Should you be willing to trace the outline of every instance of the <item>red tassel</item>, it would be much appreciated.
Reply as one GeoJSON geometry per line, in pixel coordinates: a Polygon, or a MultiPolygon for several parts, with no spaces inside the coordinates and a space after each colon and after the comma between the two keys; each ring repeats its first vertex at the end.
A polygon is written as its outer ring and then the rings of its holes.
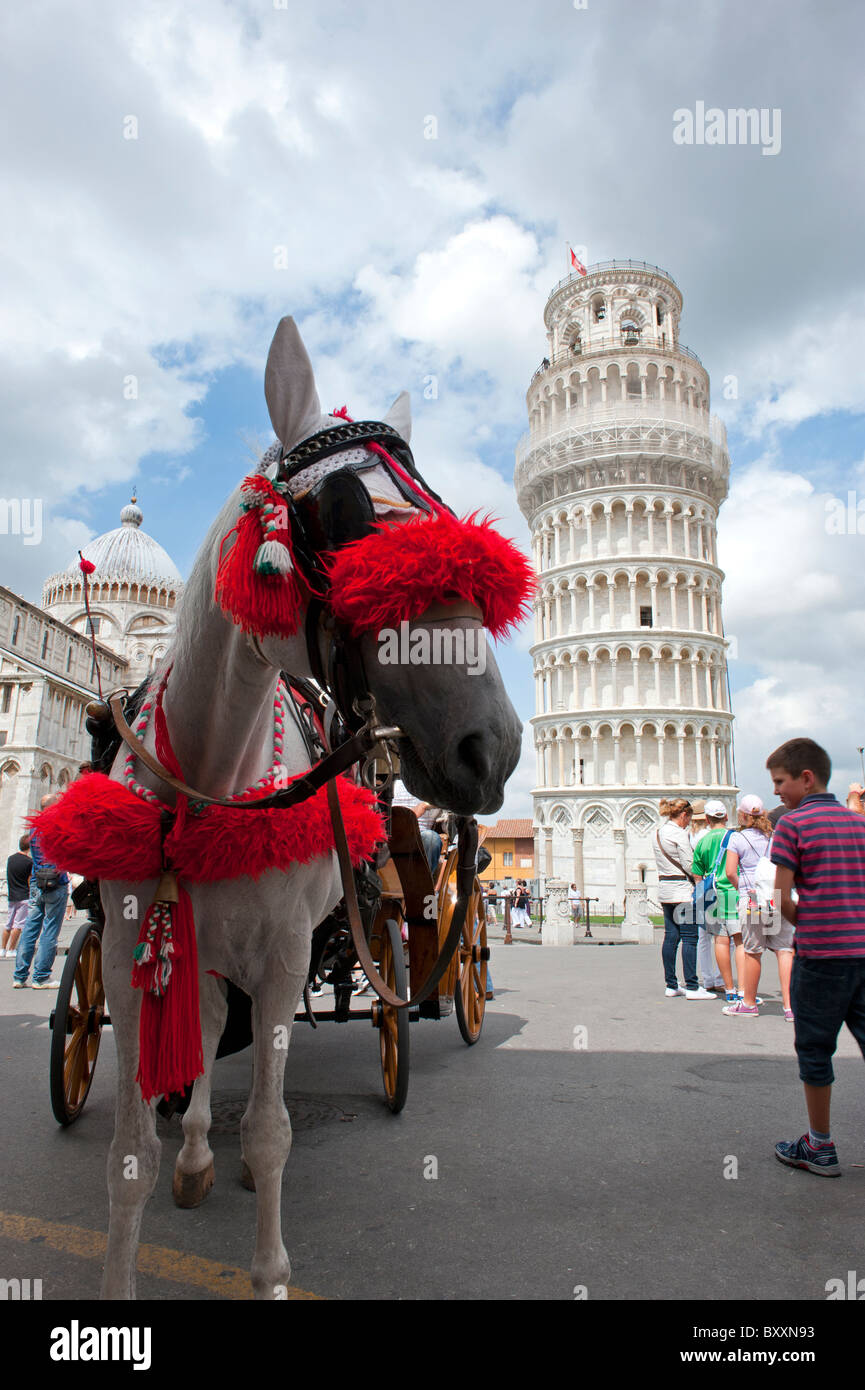
{"type": "Polygon", "coordinates": [[[172,904],[156,902],[149,908],[142,925],[132,976],[132,985],[143,990],[139,1032],[139,1065],[137,1078],[145,1103],[158,1096],[182,1091],[204,1072],[200,1027],[197,948],[192,908],[188,893],[179,885],[177,902],[172,904]]]}
{"type": "MultiPolygon", "coordinates": [[[[292,636],[297,631],[303,603],[303,596],[296,569],[284,574],[261,574],[256,571],[254,564],[262,539],[261,513],[259,507],[253,507],[241,516],[236,526],[222,541],[223,552],[231,536],[235,535],[234,543],[226,555],[221,553],[216,579],[215,596],[223,610],[245,631],[260,636],[292,636]]],[[[268,480],[255,478],[245,481],[258,485],[260,481],[272,492],[268,480]]],[[[267,493],[256,487],[265,498],[267,493]]]]}

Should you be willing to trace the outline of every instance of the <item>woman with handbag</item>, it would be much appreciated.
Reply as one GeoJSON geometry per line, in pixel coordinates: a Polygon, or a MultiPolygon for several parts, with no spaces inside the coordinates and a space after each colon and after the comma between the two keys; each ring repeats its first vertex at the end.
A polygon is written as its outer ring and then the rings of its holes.
{"type": "Polygon", "coordinates": [[[694,882],[691,872],[693,854],[688,829],[692,814],[691,804],[684,798],[662,799],[659,805],[662,823],[655,835],[653,844],[659,879],[658,897],[664,913],[665,933],[662,950],[666,997],[684,996],[689,999],[717,999],[716,995],[700,986],[697,976],[697,957],[698,933],[692,898],[694,882]],[[685,989],[679,987],[676,971],[676,960],[680,943],[682,950],[682,967],[685,989]]]}

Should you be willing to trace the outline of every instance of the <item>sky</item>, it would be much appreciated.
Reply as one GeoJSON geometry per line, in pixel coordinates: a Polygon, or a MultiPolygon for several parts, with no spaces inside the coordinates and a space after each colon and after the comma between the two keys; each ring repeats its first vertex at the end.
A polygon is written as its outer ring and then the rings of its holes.
{"type": "MultiPolygon", "coordinates": [[[[115,526],[134,484],[148,530],[187,575],[211,519],[271,435],[261,384],[267,347],[280,316],[294,314],[310,352],[324,408],[346,404],[352,417],[381,417],[403,388],[412,393],[414,458],[429,483],[459,511],[492,510],[504,531],[528,549],[528,531],[513,494],[514,445],[527,427],[525,390],[546,349],[542,312],[551,287],[567,272],[567,240],[587,262],[633,258],[666,267],[685,296],[680,339],[700,355],[713,380],[712,409],[725,420],[733,468],[718,527],[739,786],[773,803],[764,757],[785,738],[807,734],[831,752],[836,795],[861,774],[865,724],[859,696],[865,617],[860,571],[865,523],[863,320],[863,11],[854,1],[578,0],[341,3],[337,0],[89,0],[85,7],[35,0],[0,12],[4,216],[0,236],[0,497],[42,504],[42,535],[0,534],[0,582],[36,602],[45,576],[68,565],[85,541],[115,526]],[[766,112],[762,143],[680,143],[683,114],[740,107],[766,112]]],[[[497,649],[509,693],[524,721],[534,713],[529,630],[497,649]]],[[[500,814],[529,817],[536,764],[527,724],[524,754],[500,814]]]]}

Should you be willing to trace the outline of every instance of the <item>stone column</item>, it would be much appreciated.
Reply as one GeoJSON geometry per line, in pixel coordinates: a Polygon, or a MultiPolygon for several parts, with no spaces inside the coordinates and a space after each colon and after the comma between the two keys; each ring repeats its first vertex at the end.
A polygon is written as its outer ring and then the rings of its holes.
{"type": "Polygon", "coordinates": [[[654,928],[649,916],[648,895],[646,886],[642,884],[625,887],[625,916],[622,924],[621,940],[654,946],[654,928]]]}
{"type": "Polygon", "coordinates": [[[547,878],[552,877],[553,871],[553,831],[551,827],[546,827],[545,830],[545,870],[547,878]]]}
{"type": "Polygon", "coordinates": [[[694,594],[695,584],[692,579],[687,585],[688,599],[688,618],[689,628],[692,632],[695,628],[694,603],[694,594]]]}
{"type": "Polygon", "coordinates": [[[679,627],[678,605],[677,598],[677,580],[674,578],[669,581],[667,586],[670,594],[671,616],[671,628],[676,629],[679,627]]]}
{"type": "Polygon", "coordinates": [[[655,701],[656,707],[660,708],[661,702],[661,657],[658,653],[651,657],[655,667],[655,701]]]}
{"type": "Polygon", "coordinates": [[[569,885],[564,879],[553,878],[550,874],[545,885],[545,906],[542,934],[542,946],[558,946],[573,945],[575,938],[575,925],[571,919],[567,895],[569,885]]]}
{"type": "Polygon", "coordinates": [[[592,705],[596,710],[599,706],[598,695],[597,657],[593,655],[589,657],[592,705]]]}
{"type": "Polygon", "coordinates": [[[654,524],[655,520],[655,511],[653,506],[647,510],[647,524],[649,551],[650,554],[655,554],[655,549],[654,524]]]}
{"type": "MultiPolygon", "coordinates": [[[[630,615],[632,628],[638,628],[637,597],[637,582],[635,578],[629,579],[630,605],[630,615]]],[[[630,519],[631,513],[628,514],[630,519]]]]}
{"type": "Polygon", "coordinates": [[[570,605],[570,611],[571,633],[577,633],[577,627],[576,596],[576,591],[573,583],[569,585],[570,605]]]}
{"type": "Polygon", "coordinates": [[[584,831],[582,827],[572,827],[573,845],[574,880],[581,895],[585,892],[584,877],[584,859],[583,855],[584,831]]]}
{"type": "Polygon", "coordinates": [[[612,515],[611,508],[607,507],[605,510],[606,534],[606,540],[607,554],[611,556],[613,552],[612,545],[612,515]]]}
{"type": "Polygon", "coordinates": [[[558,748],[558,783],[559,787],[565,787],[564,757],[565,749],[565,742],[563,736],[559,734],[556,741],[558,748]]]}
{"type": "Polygon", "coordinates": [[[621,785],[622,781],[621,768],[621,748],[620,733],[614,731],[613,736],[614,766],[614,780],[617,785],[621,785]]]}
{"type": "Polygon", "coordinates": [[[676,737],[678,741],[678,762],[679,784],[685,786],[685,776],[684,733],[679,732],[676,737]]]}
{"type": "Polygon", "coordinates": [[[596,631],[595,602],[595,585],[593,579],[589,579],[587,583],[588,598],[589,604],[589,631],[596,631]]]}
{"type": "Polygon", "coordinates": [[[613,836],[615,851],[615,892],[617,903],[624,903],[625,895],[626,866],[625,859],[625,829],[613,829],[613,836]]]}

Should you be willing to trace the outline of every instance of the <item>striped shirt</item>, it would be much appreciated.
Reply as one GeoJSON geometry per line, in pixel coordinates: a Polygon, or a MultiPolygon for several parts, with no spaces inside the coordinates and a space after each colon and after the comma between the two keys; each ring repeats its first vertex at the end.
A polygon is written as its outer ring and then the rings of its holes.
{"type": "Polygon", "coordinates": [[[769,856],[775,864],[792,869],[799,900],[796,933],[796,953],[806,957],[865,957],[865,817],[845,809],[831,793],[816,793],[805,797],[798,807],[788,812],[778,821],[769,856]]]}

